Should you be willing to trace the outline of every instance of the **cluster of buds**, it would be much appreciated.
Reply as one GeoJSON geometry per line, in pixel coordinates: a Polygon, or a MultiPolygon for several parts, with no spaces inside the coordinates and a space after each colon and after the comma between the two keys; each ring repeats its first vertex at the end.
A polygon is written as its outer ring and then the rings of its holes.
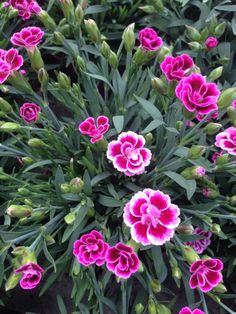
{"type": "Polygon", "coordinates": [[[193,167],[189,167],[185,169],[185,170],[181,172],[181,174],[185,179],[189,180],[193,179],[197,179],[201,178],[205,175],[206,171],[205,168],[204,168],[200,166],[191,166],[193,167]]]}
{"type": "Polygon", "coordinates": [[[61,189],[62,193],[80,193],[83,189],[84,183],[81,178],[77,177],[78,178],[74,178],[69,182],[71,183],[65,183],[61,185],[61,189]]]}
{"type": "Polygon", "coordinates": [[[118,59],[116,53],[112,51],[110,47],[107,43],[106,41],[103,41],[100,47],[100,51],[102,55],[108,62],[112,68],[116,69],[118,65],[118,59]]]}

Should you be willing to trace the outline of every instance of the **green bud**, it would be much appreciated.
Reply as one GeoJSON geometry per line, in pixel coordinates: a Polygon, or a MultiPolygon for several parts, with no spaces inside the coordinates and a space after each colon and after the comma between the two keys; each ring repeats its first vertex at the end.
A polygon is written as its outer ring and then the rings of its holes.
{"type": "Polygon", "coordinates": [[[223,35],[224,31],[225,31],[226,23],[224,22],[216,26],[214,33],[216,37],[221,37],[219,36],[223,35]]]}
{"type": "Polygon", "coordinates": [[[68,214],[64,217],[64,221],[67,222],[65,223],[69,225],[73,224],[76,219],[76,213],[73,212],[68,214]]]}
{"type": "Polygon", "coordinates": [[[144,307],[142,303],[139,303],[135,305],[135,314],[142,314],[143,313],[145,308],[144,307]]]}
{"type": "Polygon", "coordinates": [[[191,26],[185,25],[186,29],[187,36],[188,36],[192,41],[197,42],[201,40],[201,35],[198,30],[191,26]]]}
{"type": "Polygon", "coordinates": [[[226,65],[229,63],[230,59],[229,57],[224,56],[220,58],[218,58],[218,60],[219,64],[226,65]]]}
{"type": "Polygon", "coordinates": [[[12,110],[12,106],[5,100],[1,97],[0,98],[0,110],[6,113],[11,112],[12,110]]]}
{"type": "Polygon", "coordinates": [[[225,165],[227,162],[228,164],[229,154],[224,154],[222,155],[217,157],[216,161],[216,165],[219,166],[225,165]]]}
{"type": "Polygon", "coordinates": [[[10,216],[16,218],[22,218],[30,216],[32,213],[32,208],[30,206],[22,205],[11,205],[11,206],[7,208],[6,213],[10,216]]]}
{"type": "Polygon", "coordinates": [[[59,32],[54,32],[53,36],[55,44],[62,45],[64,42],[64,36],[59,32]]]}
{"type": "Polygon", "coordinates": [[[179,132],[182,128],[183,126],[183,121],[176,121],[176,128],[179,132]]]}
{"type": "Polygon", "coordinates": [[[108,59],[111,52],[110,46],[104,41],[103,41],[101,45],[100,51],[104,58],[108,59]]]}
{"type": "Polygon", "coordinates": [[[157,307],[157,314],[171,314],[171,310],[170,312],[169,308],[162,304],[158,304],[157,307]]]}
{"type": "Polygon", "coordinates": [[[205,129],[207,134],[209,135],[213,135],[219,132],[219,131],[222,127],[222,125],[218,123],[215,123],[211,122],[207,124],[204,129],[205,129]]]}
{"type": "Polygon", "coordinates": [[[46,145],[41,139],[35,138],[33,138],[29,140],[28,143],[29,146],[34,148],[38,148],[46,146],[46,145]]]}
{"type": "Polygon", "coordinates": [[[78,66],[81,71],[85,71],[86,69],[86,65],[84,60],[81,56],[77,56],[76,62],[78,66]]]}
{"type": "Polygon", "coordinates": [[[39,19],[46,28],[52,31],[54,31],[55,30],[57,26],[55,22],[52,18],[46,11],[42,10],[41,10],[39,14],[37,15],[39,19]]]}
{"type": "Polygon", "coordinates": [[[145,13],[150,14],[156,13],[156,11],[154,7],[155,6],[149,5],[144,5],[146,6],[142,6],[138,8],[140,9],[145,12],[145,13]]]}
{"type": "Polygon", "coordinates": [[[200,258],[199,256],[192,247],[188,246],[185,246],[183,249],[183,256],[184,258],[188,263],[190,265],[197,260],[201,259],[200,258]]]}
{"type": "Polygon", "coordinates": [[[23,256],[27,256],[29,252],[28,248],[24,246],[20,246],[15,248],[14,249],[11,253],[15,256],[18,257],[19,255],[19,257],[23,256]]]}
{"type": "Polygon", "coordinates": [[[161,292],[161,285],[158,279],[154,279],[152,280],[151,280],[150,284],[151,288],[154,293],[158,293],[161,292]]]}
{"type": "Polygon", "coordinates": [[[6,122],[0,126],[0,131],[2,131],[8,133],[15,132],[19,131],[21,126],[19,124],[11,122],[6,122]]]}
{"type": "Polygon", "coordinates": [[[213,34],[214,34],[215,28],[217,27],[218,23],[216,16],[214,15],[211,19],[209,27],[209,32],[213,34]]]}
{"type": "Polygon", "coordinates": [[[62,192],[63,193],[70,193],[71,189],[70,191],[70,184],[66,183],[63,184],[62,183],[60,187],[62,192]]]}
{"type": "Polygon", "coordinates": [[[66,18],[62,18],[59,23],[58,26],[61,27],[62,27],[62,26],[67,24],[67,22],[66,18]]]}
{"type": "Polygon", "coordinates": [[[182,277],[182,273],[179,267],[174,267],[172,270],[172,276],[175,278],[180,280],[182,277]]]}
{"type": "Polygon", "coordinates": [[[79,4],[78,4],[75,10],[75,20],[79,26],[82,22],[84,17],[84,11],[81,5],[79,4]]]}
{"type": "Polygon", "coordinates": [[[71,32],[71,30],[70,25],[66,24],[67,25],[63,25],[60,29],[60,33],[61,32],[63,36],[68,37],[70,36],[71,32]]]}
{"type": "Polygon", "coordinates": [[[49,78],[48,72],[44,69],[46,68],[41,68],[40,70],[39,68],[38,75],[38,79],[42,87],[42,88],[46,88],[48,84],[49,78]]]}
{"type": "Polygon", "coordinates": [[[214,292],[223,294],[227,292],[227,289],[224,284],[221,283],[219,284],[214,288],[214,292]]]}
{"type": "Polygon", "coordinates": [[[208,28],[206,26],[201,32],[201,40],[204,41],[208,38],[209,32],[208,28]]]}
{"type": "Polygon", "coordinates": [[[0,86],[0,91],[5,94],[7,94],[9,91],[9,89],[6,85],[2,84],[0,86]]]}
{"type": "Polygon", "coordinates": [[[29,165],[33,163],[35,161],[30,157],[22,157],[22,160],[24,164],[29,165]]]}
{"type": "Polygon", "coordinates": [[[157,55],[157,51],[147,51],[139,47],[136,51],[133,58],[134,63],[139,66],[149,61],[157,55]]]}
{"type": "Polygon", "coordinates": [[[40,210],[36,210],[38,211],[34,211],[31,216],[32,220],[35,221],[39,222],[40,221],[45,217],[45,212],[40,210]]]}
{"type": "Polygon", "coordinates": [[[151,314],[157,314],[156,307],[156,305],[153,299],[151,297],[148,302],[148,313],[151,314]]]}
{"type": "Polygon", "coordinates": [[[37,71],[42,68],[44,67],[44,63],[41,56],[40,50],[36,47],[33,51],[28,51],[29,59],[30,59],[32,68],[36,71],[37,71]]]}
{"type": "Polygon", "coordinates": [[[218,79],[220,77],[221,77],[223,70],[223,66],[219,66],[221,67],[218,67],[211,72],[208,77],[209,82],[210,81],[214,81],[218,79]]]}
{"type": "Polygon", "coordinates": [[[93,43],[100,43],[101,41],[101,36],[100,32],[96,23],[93,19],[87,19],[89,20],[84,20],[86,30],[90,38],[93,43]]]}
{"type": "Polygon", "coordinates": [[[33,203],[31,199],[24,199],[24,201],[25,205],[32,206],[33,203]]]}
{"type": "Polygon", "coordinates": [[[112,51],[111,50],[109,57],[108,56],[108,61],[111,67],[115,69],[117,68],[118,64],[118,59],[116,54],[112,51]]]}
{"type": "Polygon", "coordinates": [[[211,188],[207,188],[207,192],[206,194],[209,199],[217,199],[215,198],[219,197],[220,194],[218,190],[211,188]]]}
{"type": "Polygon", "coordinates": [[[194,229],[193,226],[189,223],[182,223],[175,229],[179,232],[177,233],[184,234],[190,235],[193,234],[194,229]]]}
{"type": "Polygon", "coordinates": [[[79,2],[83,10],[87,9],[88,4],[88,0],[80,0],[79,2]]]}
{"type": "Polygon", "coordinates": [[[32,193],[26,188],[18,188],[17,190],[19,194],[27,196],[28,195],[32,193]]]}
{"type": "Polygon", "coordinates": [[[218,100],[218,108],[221,109],[225,108],[232,104],[233,100],[236,99],[236,87],[232,87],[223,91],[220,96],[218,100]]]}
{"type": "Polygon", "coordinates": [[[203,48],[203,46],[197,42],[195,41],[191,42],[189,42],[188,45],[190,49],[197,52],[202,50],[203,48]]]}
{"type": "Polygon", "coordinates": [[[122,37],[122,39],[124,43],[125,48],[127,52],[131,52],[133,49],[135,45],[135,36],[134,31],[135,23],[131,23],[133,24],[128,25],[124,31],[122,37]]]}
{"type": "Polygon", "coordinates": [[[151,144],[153,140],[153,136],[152,133],[148,132],[150,133],[145,134],[145,137],[144,135],[147,144],[151,144]]]}
{"type": "Polygon", "coordinates": [[[234,127],[236,127],[236,108],[235,108],[232,106],[231,106],[227,108],[227,113],[229,120],[234,127]]]}
{"type": "Polygon", "coordinates": [[[60,71],[57,77],[57,80],[59,84],[59,86],[61,89],[69,91],[71,88],[71,81],[69,77],[64,73],[60,71]]]}
{"type": "Polygon", "coordinates": [[[171,51],[170,48],[163,46],[165,47],[161,47],[159,51],[158,56],[157,58],[159,63],[161,63],[167,56],[171,55],[171,51]]]}
{"type": "Polygon", "coordinates": [[[215,224],[212,224],[211,228],[211,232],[217,235],[219,235],[221,231],[221,228],[219,224],[213,223],[215,224]]]}
{"type": "Polygon", "coordinates": [[[69,186],[70,184],[70,191],[73,193],[80,193],[82,191],[84,184],[84,183],[81,178],[77,177],[78,178],[75,178],[71,180],[69,186]]]}
{"type": "Polygon", "coordinates": [[[149,1],[150,3],[155,9],[158,13],[161,11],[163,11],[164,7],[162,0],[151,0],[149,1]]]}
{"type": "Polygon", "coordinates": [[[188,180],[202,178],[205,174],[205,169],[203,167],[197,166],[191,166],[193,167],[188,167],[184,170],[181,173],[181,174],[184,178],[188,180]]]}
{"type": "Polygon", "coordinates": [[[156,77],[151,80],[152,87],[154,88],[155,92],[156,90],[160,95],[164,95],[167,94],[167,87],[166,85],[160,78],[156,77]]]}
{"type": "Polygon", "coordinates": [[[5,291],[7,291],[11,290],[15,288],[19,282],[19,281],[21,278],[21,274],[18,274],[13,271],[8,278],[5,284],[5,291]]]}
{"type": "Polygon", "coordinates": [[[46,244],[49,245],[55,244],[56,242],[53,237],[49,234],[46,234],[45,237],[46,244]]]}
{"type": "Polygon", "coordinates": [[[62,2],[61,0],[61,5],[63,13],[65,17],[68,21],[73,21],[74,13],[74,6],[72,0],[63,0],[62,2]]]}
{"type": "Polygon", "coordinates": [[[206,149],[207,148],[201,145],[194,145],[189,149],[188,156],[191,159],[198,159],[205,153],[206,149]]]}

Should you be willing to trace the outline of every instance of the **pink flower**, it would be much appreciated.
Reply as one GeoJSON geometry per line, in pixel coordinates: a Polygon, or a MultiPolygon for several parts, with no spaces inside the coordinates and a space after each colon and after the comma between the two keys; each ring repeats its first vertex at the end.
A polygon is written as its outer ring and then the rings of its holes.
{"type": "Polygon", "coordinates": [[[209,258],[211,259],[202,260],[198,260],[192,263],[190,267],[190,271],[192,274],[190,278],[189,282],[191,289],[194,289],[198,287],[198,288],[204,292],[208,292],[210,291],[219,284],[222,280],[222,276],[221,271],[223,268],[223,264],[220,259],[215,259],[209,258]]]}
{"type": "Polygon", "coordinates": [[[236,128],[234,127],[230,127],[228,128],[222,132],[221,132],[217,135],[216,136],[216,140],[215,145],[223,150],[225,150],[229,153],[227,154],[236,155],[236,128]]]}
{"type": "Polygon", "coordinates": [[[177,80],[178,81],[185,77],[192,67],[193,67],[194,63],[191,57],[186,54],[183,54],[177,57],[167,56],[161,64],[161,69],[164,74],[169,81],[173,80],[177,80]]]}
{"type": "Polygon", "coordinates": [[[159,37],[154,29],[150,28],[146,27],[148,28],[145,28],[139,32],[139,39],[141,47],[145,50],[150,51],[155,51],[160,48],[159,47],[163,45],[163,42],[161,38],[159,37]]]}
{"type": "Polygon", "coordinates": [[[25,76],[27,74],[26,70],[23,69],[19,71],[21,75],[25,76]]]}
{"type": "Polygon", "coordinates": [[[214,164],[215,163],[216,163],[218,157],[222,156],[224,153],[223,151],[219,152],[215,152],[212,156],[211,158],[214,164]]]}
{"type": "Polygon", "coordinates": [[[210,245],[211,241],[210,238],[211,240],[212,233],[209,231],[205,231],[200,228],[196,227],[193,233],[193,234],[202,236],[204,237],[203,239],[195,240],[188,242],[185,243],[185,244],[190,246],[199,254],[203,253],[204,250],[210,245]]]}
{"type": "Polygon", "coordinates": [[[216,83],[210,83],[206,82],[205,78],[200,74],[196,74],[192,73],[191,75],[182,79],[179,83],[176,88],[176,96],[181,100],[188,111],[192,112],[196,111],[200,120],[203,115],[207,115],[210,112],[218,109],[217,105],[217,101],[220,94],[220,92],[217,87],[216,83]]]}
{"type": "Polygon", "coordinates": [[[8,6],[12,6],[14,9],[18,10],[18,15],[22,17],[23,21],[24,20],[30,19],[31,15],[40,13],[42,9],[36,1],[32,0],[8,0],[7,4],[8,6]]]}
{"type": "Polygon", "coordinates": [[[5,82],[8,78],[10,76],[15,72],[13,71],[19,70],[20,68],[23,64],[23,58],[20,54],[19,56],[18,50],[12,48],[9,50],[4,50],[0,49],[0,83],[1,83],[5,82]]]}
{"type": "Polygon", "coordinates": [[[170,196],[158,190],[146,189],[137,193],[133,196],[129,202],[125,205],[123,217],[125,224],[131,228],[131,236],[133,240],[142,244],[147,245],[151,244],[156,245],[162,245],[173,237],[175,228],[179,225],[180,221],[178,217],[180,213],[179,207],[171,203],[170,196]]]}
{"type": "Polygon", "coordinates": [[[235,99],[232,103],[233,108],[235,108],[236,110],[236,101],[235,99]]]}
{"type": "Polygon", "coordinates": [[[24,120],[27,124],[34,123],[37,121],[38,117],[38,112],[41,111],[41,108],[37,105],[33,103],[24,103],[20,108],[20,115],[24,120]]]}
{"type": "Polygon", "coordinates": [[[22,277],[20,281],[20,285],[22,289],[32,289],[36,287],[39,283],[41,279],[42,275],[42,274],[44,271],[38,264],[31,262],[30,263],[23,266],[19,268],[14,272],[18,273],[22,273],[22,277]]]}
{"type": "Polygon", "coordinates": [[[135,133],[131,131],[127,131],[129,132],[124,132],[119,135],[117,140],[111,141],[108,145],[107,154],[107,158],[112,161],[114,166],[117,170],[125,173],[125,175],[130,176],[141,174],[145,171],[145,167],[149,165],[152,155],[150,149],[144,148],[145,142],[144,137],[135,133]]]}
{"type": "Polygon", "coordinates": [[[39,27],[25,27],[27,28],[23,28],[20,32],[14,33],[12,37],[11,38],[11,43],[17,46],[23,47],[29,51],[34,51],[34,50],[41,41],[42,37],[43,37],[44,33],[39,27]]]}
{"type": "Polygon", "coordinates": [[[208,37],[206,41],[205,40],[205,45],[206,49],[211,50],[215,48],[216,46],[217,48],[218,42],[217,38],[213,37],[208,37]]]}
{"type": "Polygon", "coordinates": [[[78,262],[85,266],[89,266],[90,265],[95,264],[98,266],[104,265],[105,261],[105,257],[109,246],[105,241],[104,243],[104,238],[102,234],[99,232],[95,230],[94,230],[87,234],[84,234],[80,239],[74,242],[73,250],[73,254],[77,257],[78,262]]]}
{"type": "Polygon", "coordinates": [[[194,309],[193,311],[188,307],[184,307],[184,309],[183,307],[179,313],[180,314],[205,314],[204,312],[198,309],[194,309]]]}
{"type": "Polygon", "coordinates": [[[88,118],[79,125],[79,129],[81,133],[87,135],[92,138],[91,139],[90,142],[93,143],[94,143],[101,140],[103,137],[103,136],[108,130],[110,126],[109,123],[109,119],[105,116],[99,116],[96,120],[96,124],[93,117],[90,117],[88,118]]]}
{"type": "Polygon", "coordinates": [[[198,166],[197,166],[194,171],[195,176],[199,178],[204,176],[206,172],[206,169],[204,167],[198,166]]]}
{"type": "Polygon", "coordinates": [[[107,268],[117,276],[122,278],[127,279],[134,273],[138,271],[139,265],[139,260],[137,255],[134,251],[132,247],[129,246],[122,243],[117,243],[114,247],[110,247],[108,250],[106,257],[106,264],[107,268]]]}

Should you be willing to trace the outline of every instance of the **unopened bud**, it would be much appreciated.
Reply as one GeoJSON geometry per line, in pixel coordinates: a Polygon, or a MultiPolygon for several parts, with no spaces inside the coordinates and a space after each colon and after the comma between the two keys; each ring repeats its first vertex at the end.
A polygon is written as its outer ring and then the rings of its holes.
{"type": "Polygon", "coordinates": [[[101,41],[101,36],[100,32],[96,23],[93,19],[87,19],[89,20],[84,20],[85,26],[85,27],[90,38],[93,43],[100,43],[101,41]]]}
{"type": "Polygon", "coordinates": [[[147,144],[151,144],[153,140],[153,136],[152,133],[148,132],[150,133],[145,134],[145,137],[144,135],[147,144]]]}
{"type": "Polygon", "coordinates": [[[0,91],[5,94],[7,94],[9,92],[9,88],[5,85],[1,84],[0,87],[0,91]]]}
{"type": "Polygon", "coordinates": [[[70,184],[66,183],[62,184],[61,184],[60,188],[63,194],[64,193],[70,193],[71,189],[70,191],[70,184]]]}
{"type": "Polygon", "coordinates": [[[204,168],[200,166],[195,166],[191,167],[187,167],[183,172],[182,170],[181,174],[184,178],[188,180],[201,178],[202,177],[204,176],[206,171],[205,168],[204,168]]]}
{"type": "Polygon", "coordinates": [[[212,224],[211,228],[211,232],[217,235],[219,235],[221,231],[221,228],[219,224],[213,223],[215,224],[212,224]]]}
{"type": "Polygon", "coordinates": [[[219,284],[214,288],[214,292],[218,293],[222,293],[223,294],[227,292],[227,289],[224,284],[221,283],[219,284]]]}
{"type": "Polygon", "coordinates": [[[189,235],[193,234],[194,229],[192,225],[189,223],[183,223],[179,225],[176,229],[180,234],[185,234],[189,235]]]}
{"type": "Polygon", "coordinates": [[[68,214],[64,217],[64,219],[66,223],[66,224],[70,225],[73,224],[76,219],[76,213],[73,212],[68,214]]]}
{"type": "Polygon", "coordinates": [[[154,293],[159,293],[161,290],[161,285],[158,279],[154,279],[152,280],[151,280],[150,284],[151,288],[154,293]]]}
{"type": "Polygon", "coordinates": [[[64,35],[63,37],[62,33],[58,32],[54,32],[53,36],[55,44],[60,45],[62,45],[64,42],[64,35]]]}
{"type": "Polygon", "coordinates": [[[14,272],[12,272],[6,282],[5,287],[5,291],[7,291],[11,290],[15,288],[19,282],[21,278],[21,274],[18,273],[18,274],[14,272]]]}
{"type": "Polygon", "coordinates": [[[179,132],[182,128],[183,126],[183,121],[176,121],[176,128],[179,132]]]}
{"type": "Polygon", "coordinates": [[[68,37],[69,37],[71,33],[71,29],[70,25],[66,24],[67,25],[63,25],[60,29],[60,33],[61,32],[63,36],[68,37]]]}
{"type": "Polygon", "coordinates": [[[32,208],[30,206],[22,205],[11,205],[11,206],[7,208],[6,213],[10,216],[16,218],[21,218],[30,216],[32,213],[32,208]]]}
{"type": "Polygon", "coordinates": [[[41,68],[40,70],[39,68],[38,75],[38,79],[42,87],[42,88],[46,88],[47,85],[49,80],[49,76],[47,70],[46,72],[45,68],[41,68]]]}
{"type": "Polygon", "coordinates": [[[201,145],[194,145],[192,146],[191,146],[188,153],[188,157],[191,159],[199,159],[205,152],[206,151],[206,147],[205,147],[201,145]]]}
{"type": "Polygon", "coordinates": [[[218,190],[210,188],[204,188],[203,191],[203,195],[208,198],[211,199],[215,199],[220,195],[218,190]]]}
{"type": "Polygon", "coordinates": [[[233,195],[233,196],[229,198],[229,204],[233,206],[236,206],[236,195],[233,195]]]}
{"type": "Polygon", "coordinates": [[[197,29],[191,26],[185,25],[186,29],[186,32],[188,36],[192,41],[197,42],[201,40],[201,35],[197,29]]]}
{"type": "Polygon", "coordinates": [[[218,108],[221,109],[225,108],[231,105],[234,99],[236,99],[236,87],[232,87],[223,91],[220,96],[218,100],[218,108]]]}
{"type": "Polygon", "coordinates": [[[171,310],[170,312],[169,308],[162,304],[158,304],[157,307],[157,314],[171,314],[171,310]]]}
{"type": "Polygon", "coordinates": [[[218,22],[216,16],[214,15],[211,19],[209,27],[210,34],[211,32],[213,34],[215,30],[216,26],[217,28],[218,22]]]}
{"type": "Polygon", "coordinates": [[[151,314],[157,314],[156,307],[156,305],[153,299],[151,297],[148,302],[148,313],[151,314]]]}
{"type": "Polygon", "coordinates": [[[212,122],[208,123],[205,127],[206,133],[209,135],[213,135],[219,132],[219,131],[222,127],[222,125],[218,123],[215,123],[212,122]]]}
{"type": "Polygon", "coordinates": [[[159,51],[158,56],[157,58],[159,63],[161,63],[167,56],[171,55],[171,51],[170,48],[163,46],[165,47],[161,47],[159,51]]]}
{"type": "Polygon", "coordinates": [[[183,249],[183,256],[184,258],[188,263],[190,265],[197,260],[201,259],[200,258],[199,256],[192,247],[188,246],[185,246],[183,249]]]}
{"type": "Polygon", "coordinates": [[[110,65],[113,69],[116,69],[118,65],[118,59],[116,54],[112,51],[111,51],[108,58],[108,61],[110,65]]]}
{"type": "Polygon", "coordinates": [[[219,166],[221,166],[227,163],[228,163],[229,155],[230,154],[224,154],[222,155],[217,157],[216,161],[216,165],[219,166]]]}
{"type": "Polygon", "coordinates": [[[41,139],[35,138],[33,138],[29,140],[28,143],[29,146],[34,148],[38,148],[46,146],[46,145],[41,139]]]}
{"type": "Polygon", "coordinates": [[[234,127],[236,127],[236,108],[235,108],[232,106],[231,106],[227,108],[227,113],[229,120],[234,127]]]}
{"type": "Polygon", "coordinates": [[[221,37],[219,36],[223,35],[224,31],[225,31],[226,23],[224,22],[216,26],[214,33],[214,35],[217,37],[221,37]]]}
{"type": "Polygon", "coordinates": [[[157,12],[163,11],[164,7],[162,0],[150,0],[150,4],[154,7],[157,12]]]}
{"type": "Polygon", "coordinates": [[[146,6],[142,6],[138,8],[140,9],[146,13],[148,14],[152,14],[156,12],[155,8],[153,7],[155,6],[149,5],[144,5],[146,6]]]}
{"type": "Polygon", "coordinates": [[[174,267],[172,270],[172,276],[175,278],[180,280],[182,278],[182,274],[180,268],[178,267],[174,267]]]}
{"type": "Polygon", "coordinates": [[[220,77],[221,77],[223,70],[223,66],[219,66],[221,67],[218,67],[211,72],[208,77],[209,82],[210,81],[214,81],[218,79],[220,77]]]}
{"type": "Polygon", "coordinates": [[[30,157],[22,157],[22,160],[24,164],[29,165],[33,163],[35,161],[30,157]]]}
{"type": "Polygon", "coordinates": [[[40,50],[36,47],[35,47],[33,51],[28,51],[29,59],[30,59],[32,68],[36,71],[37,71],[42,68],[44,67],[44,62],[43,62],[40,50]]]}
{"type": "Polygon", "coordinates": [[[165,84],[160,78],[156,77],[151,80],[152,86],[159,94],[164,95],[167,93],[167,86],[165,84]]]}
{"type": "Polygon", "coordinates": [[[57,77],[58,82],[61,89],[69,91],[71,88],[71,81],[69,77],[64,73],[60,71],[57,77]]]}
{"type": "Polygon", "coordinates": [[[12,122],[6,122],[0,126],[0,131],[6,132],[7,133],[19,131],[21,126],[19,124],[12,122]]]}
{"type": "Polygon", "coordinates": [[[108,59],[111,51],[110,46],[106,43],[108,42],[103,41],[101,45],[100,51],[104,58],[108,59]]]}
{"type": "Polygon", "coordinates": [[[86,65],[84,60],[81,56],[77,56],[76,62],[78,66],[81,71],[85,71],[86,69],[86,65]]]}
{"type": "Polygon", "coordinates": [[[24,201],[25,205],[30,206],[32,206],[33,203],[31,199],[24,199],[24,201]]]}
{"type": "Polygon", "coordinates": [[[0,98],[0,110],[6,113],[11,112],[12,110],[12,106],[5,100],[1,97],[0,98]]]}
{"type": "Polygon", "coordinates": [[[34,211],[31,216],[32,220],[35,221],[39,222],[40,221],[45,217],[45,212],[41,210],[36,210],[38,211],[34,211]]]}
{"type": "Polygon", "coordinates": [[[47,245],[51,245],[55,243],[56,243],[56,242],[53,237],[49,234],[46,234],[45,236],[45,240],[47,245]]]}
{"type": "Polygon", "coordinates": [[[135,305],[135,314],[141,314],[144,312],[144,308],[145,309],[143,304],[141,303],[139,303],[135,305]]]}
{"type": "Polygon", "coordinates": [[[124,31],[122,37],[126,51],[129,52],[131,52],[133,50],[135,43],[135,36],[134,31],[135,23],[131,23],[133,24],[128,25],[124,31]]]}
{"type": "Polygon", "coordinates": [[[71,180],[69,186],[70,184],[70,191],[73,193],[80,193],[82,191],[84,184],[84,183],[81,178],[77,177],[78,178],[75,178],[71,180]]]}
{"type": "Polygon", "coordinates": [[[189,42],[188,45],[189,46],[191,50],[196,51],[197,51],[197,52],[202,50],[203,46],[197,42],[195,41],[193,42],[189,42]]]}
{"type": "Polygon", "coordinates": [[[26,196],[32,193],[26,188],[21,187],[23,188],[18,188],[17,190],[20,195],[22,195],[26,196]]]}
{"type": "Polygon", "coordinates": [[[43,10],[42,9],[38,15],[39,19],[46,28],[53,31],[54,30],[56,29],[56,24],[54,20],[52,18],[46,11],[43,10]]]}
{"type": "Polygon", "coordinates": [[[75,20],[79,26],[82,22],[84,17],[84,11],[81,5],[79,4],[78,4],[75,10],[75,20]]]}

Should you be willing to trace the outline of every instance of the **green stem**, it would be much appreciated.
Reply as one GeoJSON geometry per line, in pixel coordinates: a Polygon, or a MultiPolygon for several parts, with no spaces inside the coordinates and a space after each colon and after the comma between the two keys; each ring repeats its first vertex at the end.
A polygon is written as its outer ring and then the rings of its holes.
{"type": "Polygon", "coordinates": [[[121,284],[122,298],[122,314],[127,314],[127,298],[126,289],[127,285],[126,287],[127,282],[122,280],[121,284]]]}
{"type": "Polygon", "coordinates": [[[202,291],[200,290],[199,289],[199,293],[202,301],[205,314],[209,314],[205,299],[205,297],[202,291]]]}

